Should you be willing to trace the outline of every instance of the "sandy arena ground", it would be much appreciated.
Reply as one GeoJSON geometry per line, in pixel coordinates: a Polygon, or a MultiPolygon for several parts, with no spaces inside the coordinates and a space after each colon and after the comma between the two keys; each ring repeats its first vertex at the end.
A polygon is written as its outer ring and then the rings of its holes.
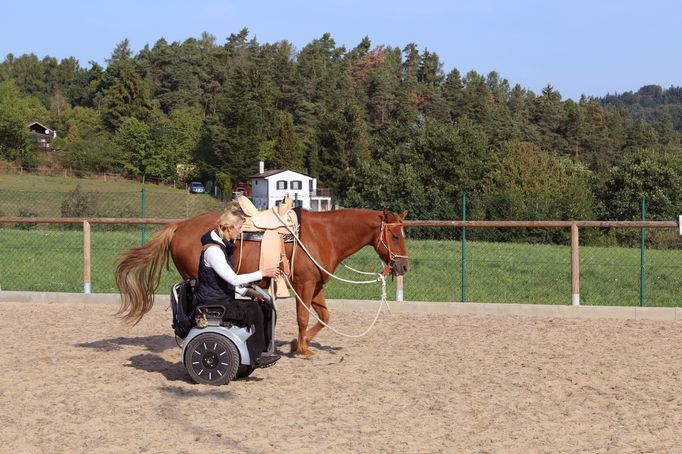
{"type": "MultiPolygon", "coordinates": [[[[682,452],[682,323],[639,320],[541,318],[537,317],[383,314],[370,334],[360,339],[342,338],[325,329],[312,345],[318,355],[308,359],[290,354],[296,323],[292,304],[281,305],[277,347],[286,356],[273,368],[255,371],[251,377],[218,388],[193,384],[183,367],[170,327],[170,311],[158,306],[132,329],[121,326],[112,316],[117,306],[109,304],[64,304],[0,303],[0,451],[21,453],[134,452],[173,453],[234,452],[258,453],[375,452],[591,452],[682,452]]],[[[332,309],[333,326],[351,332],[362,332],[372,320],[374,313],[332,309]]]]}

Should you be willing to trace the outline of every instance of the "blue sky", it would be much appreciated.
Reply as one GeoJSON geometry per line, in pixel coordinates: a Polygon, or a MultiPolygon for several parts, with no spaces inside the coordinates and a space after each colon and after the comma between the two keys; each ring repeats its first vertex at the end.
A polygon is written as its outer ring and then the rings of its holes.
{"type": "Polygon", "coordinates": [[[471,70],[484,74],[494,70],[513,85],[517,83],[537,93],[550,83],[566,98],[578,99],[581,94],[593,96],[634,91],[646,84],[682,86],[682,59],[680,55],[682,2],[665,0],[634,1],[630,0],[463,0],[443,1],[421,0],[344,0],[223,0],[176,0],[58,1],[34,0],[28,3],[16,1],[4,2],[0,9],[0,59],[11,53],[17,56],[25,53],[62,58],[73,56],[86,68],[90,60],[103,64],[118,43],[127,37],[134,52],[163,38],[170,42],[200,36],[204,30],[215,36],[221,45],[229,35],[247,27],[260,43],[288,40],[299,49],[328,31],[339,45],[351,49],[367,35],[375,46],[380,44],[401,48],[411,42],[440,56],[445,72],[455,67],[463,74],[471,70]]]}

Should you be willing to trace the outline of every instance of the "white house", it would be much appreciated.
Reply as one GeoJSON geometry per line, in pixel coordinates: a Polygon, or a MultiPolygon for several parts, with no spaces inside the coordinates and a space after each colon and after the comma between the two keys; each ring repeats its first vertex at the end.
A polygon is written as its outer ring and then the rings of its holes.
{"type": "Polygon", "coordinates": [[[326,211],[332,209],[330,191],[326,189],[317,189],[317,179],[292,170],[274,170],[264,171],[264,162],[260,162],[260,173],[250,176],[251,182],[251,199],[255,206],[260,210],[272,208],[288,193],[294,200],[298,201],[299,206],[312,211],[326,211]]]}

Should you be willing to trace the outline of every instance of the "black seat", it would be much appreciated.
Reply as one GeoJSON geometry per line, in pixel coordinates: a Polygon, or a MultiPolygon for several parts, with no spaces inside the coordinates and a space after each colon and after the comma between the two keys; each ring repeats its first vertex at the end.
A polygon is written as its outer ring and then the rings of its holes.
{"type": "Polygon", "coordinates": [[[248,327],[248,324],[242,321],[231,318],[227,307],[232,302],[217,302],[213,303],[200,304],[196,306],[196,319],[205,316],[207,320],[219,321],[221,325],[234,325],[244,327],[248,327]]]}

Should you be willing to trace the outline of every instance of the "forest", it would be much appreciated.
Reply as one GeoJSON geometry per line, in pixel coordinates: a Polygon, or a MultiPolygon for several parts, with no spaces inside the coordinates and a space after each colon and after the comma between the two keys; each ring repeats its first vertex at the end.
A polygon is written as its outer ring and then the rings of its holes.
{"type": "Polygon", "coordinates": [[[637,92],[565,100],[550,83],[539,94],[510,82],[497,73],[445,71],[438,55],[411,42],[401,48],[373,44],[367,37],[349,50],[326,34],[297,50],[290,42],[260,43],[244,29],[220,42],[210,34],[170,43],[162,39],[134,54],[127,39],[115,45],[105,67],[90,61],[86,67],[76,60],[8,54],[0,65],[0,160],[31,170],[43,165],[57,166],[81,174],[110,172],[168,181],[197,179],[215,181],[225,192],[258,171],[258,161],[264,160],[268,169],[289,168],[317,177],[319,187],[330,188],[336,204],[353,207],[408,209],[412,219],[458,219],[462,194],[467,194],[471,204],[470,219],[639,219],[641,196],[647,198],[647,219],[675,220],[682,211],[682,88],[641,87],[637,92]],[[26,124],[35,120],[57,131],[52,159],[46,164],[31,140],[26,124]]]}

